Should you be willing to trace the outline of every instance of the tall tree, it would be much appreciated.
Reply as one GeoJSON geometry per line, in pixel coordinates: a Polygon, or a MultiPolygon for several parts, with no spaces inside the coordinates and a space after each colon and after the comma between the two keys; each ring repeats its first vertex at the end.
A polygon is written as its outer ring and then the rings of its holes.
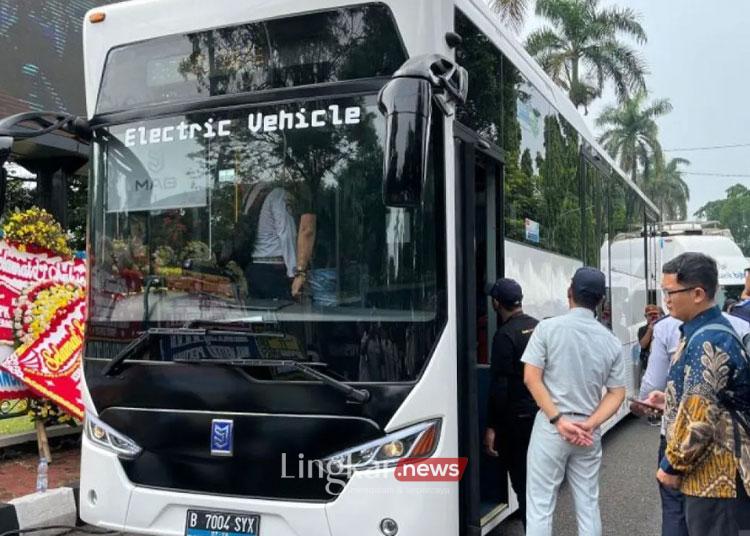
{"type": "Polygon", "coordinates": [[[600,7],[599,0],[537,0],[535,10],[537,15],[547,20],[550,24],[535,31],[528,37],[526,47],[555,82],[568,91],[569,96],[576,107],[587,107],[593,99],[600,96],[606,81],[612,81],[619,98],[624,101],[631,93],[645,90],[646,66],[639,54],[630,46],[621,40],[621,36],[630,36],[639,44],[646,43],[646,34],[639,21],[639,15],[630,8],[600,7]]]}
{"type": "Polygon", "coordinates": [[[491,6],[493,10],[500,14],[502,20],[512,28],[517,31],[521,28],[525,20],[530,0],[491,0],[491,6]]]}
{"type": "Polygon", "coordinates": [[[735,241],[740,247],[746,256],[750,256],[750,189],[740,184],[735,184],[726,190],[726,198],[709,202],[695,212],[695,216],[718,221],[726,228],[730,230],[735,241]]]}
{"type": "Polygon", "coordinates": [[[688,160],[681,158],[674,158],[665,164],[661,163],[653,168],[653,172],[643,178],[645,192],[660,211],[664,220],[683,220],[687,218],[687,203],[690,197],[689,188],[682,176],[681,166],[691,164],[688,160]]]}
{"type": "Polygon", "coordinates": [[[614,159],[618,159],[621,169],[629,174],[635,183],[639,183],[639,169],[643,170],[643,176],[650,175],[652,166],[659,165],[663,159],[662,151],[658,136],[658,129],[656,119],[670,112],[673,108],[667,99],[659,99],[647,105],[645,92],[639,92],[632,98],[627,99],[618,106],[610,106],[605,109],[596,121],[596,126],[606,129],[598,140],[614,159]]]}

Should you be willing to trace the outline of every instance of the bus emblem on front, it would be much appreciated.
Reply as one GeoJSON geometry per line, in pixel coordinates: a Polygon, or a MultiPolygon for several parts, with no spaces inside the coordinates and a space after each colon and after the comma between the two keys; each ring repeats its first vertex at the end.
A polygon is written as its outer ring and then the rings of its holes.
{"type": "Polygon", "coordinates": [[[213,419],[211,429],[211,455],[218,456],[233,456],[233,420],[227,419],[213,419]]]}

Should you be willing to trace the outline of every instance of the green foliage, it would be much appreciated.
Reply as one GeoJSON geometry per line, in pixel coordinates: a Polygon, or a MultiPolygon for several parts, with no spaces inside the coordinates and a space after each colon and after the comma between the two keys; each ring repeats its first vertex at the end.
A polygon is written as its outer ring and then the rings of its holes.
{"type": "Polygon", "coordinates": [[[618,159],[621,169],[629,174],[633,180],[637,183],[639,168],[648,174],[651,167],[661,165],[663,159],[661,146],[658,137],[658,127],[656,123],[656,119],[670,112],[673,108],[667,99],[658,99],[649,105],[645,105],[646,92],[640,92],[632,98],[627,99],[618,106],[610,106],[605,109],[596,121],[598,127],[606,129],[598,140],[613,158],[618,159]]]}
{"type": "Polygon", "coordinates": [[[12,213],[16,210],[24,211],[37,204],[36,197],[36,187],[31,185],[32,183],[19,180],[9,179],[7,185],[5,211],[4,217],[12,213]]]}
{"type": "Polygon", "coordinates": [[[74,175],[68,178],[68,212],[67,216],[68,230],[71,236],[69,242],[72,250],[85,251],[87,213],[88,203],[88,179],[86,176],[74,175]]]}
{"type": "Polygon", "coordinates": [[[659,162],[651,172],[644,174],[643,187],[645,192],[659,209],[663,219],[668,221],[683,220],[687,218],[687,203],[689,199],[689,187],[683,179],[679,165],[690,165],[688,160],[680,158],[674,158],[667,163],[659,162]]]}
{"type": "Polygon", "coordinates": [[[726,198],[709,202],[695,212],[695,216],[717,221],[730,230],[735,241],[746,256],[750,256],[750,189],[740,184],[735,184],[726,190],[726,198]]]}
{"type": "Polygon", "coordinates": [[[605,83],[611,81],[620,99],[624,100],[633,92],[645,90],[646,64],[633,48],[621,41],[621,36],[628,36],[640,43],[646,42],[647,38],[636,12],[629,8],[599,7],[599,0],[536,0],[536,14],[551,24],[535,31],[527,38],[526,47],[555,82],[566,90],[575,106],[586,108],[594,98],[601,96],[605,83]]]}
{"type": "Polygon", "coordinates": [[[522,26],[524,22],[529,4],[529,0],[492,0],[490,4],[491,8],[498,13],[503,21],[514,30],[518,31],[522,26]]]}

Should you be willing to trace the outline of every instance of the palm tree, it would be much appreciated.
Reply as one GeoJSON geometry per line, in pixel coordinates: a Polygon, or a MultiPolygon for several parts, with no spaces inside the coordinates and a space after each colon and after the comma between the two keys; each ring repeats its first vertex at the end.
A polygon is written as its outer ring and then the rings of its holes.
{"type": "Polygon", "coordinates": [[[510,27],[516,31],[520,30],[521,26],[523,25],[530,0],[491,0],[490,6],[495,11],[499,13],[502,20],[507,23],[510,27]]]}
{"type": "Polygon", "coordinates": [[[664,220],[684,220],[687,216],[687,204],[690,198],[689,188],[682,176],[681,165],[690,165],[689,161],[683,158],[672,158],[665,166],[663,162],[654,168],[653,173],[644,177],[644,188],[645,192],[660,210],[664,220]]]}
{"type": "Polygon", "coordinates": [[[638,183],[639,166],[644,172],[643,176],[649,176],[652,166],[661,164],[663,157],[658,135],[657,118],[670,112],[673,108],[667,99],[659,99],[645,106],[646,92],[639,92],[633,98],[627,99],[618,106],[608,106],[595,121],[597,126],[607,130],[599,137],[599,141],[612,157],[619,160],[620,168],[629,174],[634,182],[638,183]]]}
{"type": "Polygon", "coordinates": [[[535,31],[528,37],[526,47],[555,82],[566,90],[574,105],[585,109],[592,100],[601,95],[604,85],[609,79],[613,82],[619,99],[624,100],[631,92],[645,90],[645,63],[634,49],[619,40],[620,35],[632,36],[640,45],[648,40],[639,20],[639,15],[631,9],[614,7],[602,8],[598,5],[599,0],[536,0],[536,14],[546,19],[551,25],[535,31]]]}

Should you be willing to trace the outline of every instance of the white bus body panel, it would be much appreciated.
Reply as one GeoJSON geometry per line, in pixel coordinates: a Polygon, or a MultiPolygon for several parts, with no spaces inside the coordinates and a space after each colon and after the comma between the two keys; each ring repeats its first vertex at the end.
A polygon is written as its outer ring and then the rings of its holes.
{"type": "Polygon", "coordinates": [[[567,292],[573,275],[577,269],[583,266],[582,261],[521,244],[517,242],[505,240],[505,275],[518,281],[522,288],[524,297],[523,304],[526,313],[540,320],[549,317],[565,314],[568,310],[567,292]]]}

